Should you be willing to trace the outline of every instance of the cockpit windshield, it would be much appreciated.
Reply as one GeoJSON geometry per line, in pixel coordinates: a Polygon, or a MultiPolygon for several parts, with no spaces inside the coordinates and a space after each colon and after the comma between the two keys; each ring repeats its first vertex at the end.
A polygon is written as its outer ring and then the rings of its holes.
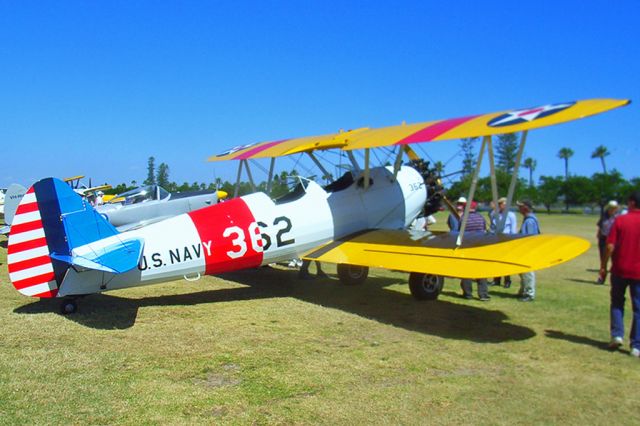
{"type": "Polygon", "coordinates": [[[120,194],[108,202],[111,204],[118,204],[129,205],[147,202],[150,201],[155,201],[164,199],[170,196],[170,193],[163,188],[157,185],[147,185],[149,186],[140,187],[120,194]]]}

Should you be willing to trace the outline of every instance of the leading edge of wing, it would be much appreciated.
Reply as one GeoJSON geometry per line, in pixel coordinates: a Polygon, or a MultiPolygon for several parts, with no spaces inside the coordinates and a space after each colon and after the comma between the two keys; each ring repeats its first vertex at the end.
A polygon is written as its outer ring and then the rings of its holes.
{"type": "Polygon", "coordinates": [[[307,254],[304,259],[340,264],[349,264],[454,277],[476,279],[517,274],[546,268],[563,263],[576,257],[585,252],[590,246],[589,242],[581,238],[563,235],[544,234],[533,236],[505,235],[465,235],[464,247],[456,248],[455,242],[457,235],[449,233],[432,234],[419,233],[397,230],[373,230],[329,243],[307,254]]]}
{"type": "Polygon", "coordinates": [[[334,148],[347,150],[448,140],[517,132],[554,125],[587,117],[628,105],[631,101],[627,99],[588,99],[499,112],[411,124],[404,124],[373,129],[365,128],[330,134],[257,143],[237,146],[217,155],[209,157],[208,161],[244,160],[255,158],[273,158],[301,152],[334,148]]]}

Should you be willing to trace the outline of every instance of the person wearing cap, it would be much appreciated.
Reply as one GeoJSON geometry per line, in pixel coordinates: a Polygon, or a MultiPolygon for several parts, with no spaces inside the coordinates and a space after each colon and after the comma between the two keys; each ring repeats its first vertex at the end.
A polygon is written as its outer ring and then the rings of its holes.
{"type": "MultiPolygon", "coordinates": [[[[516,202],[523,217],[523,221],[520,230],[520,234],[527,235],[535,235],[540,234],[540,230],[537,218],[533,212],[533,207],[531,201],[526,200],[516,202]]],[[[521,285],[519,293],[520,297],[519,300],[525,302],[532,302],[535,298],[535,272],[532,271],[520,274],[521,281],[521,285]]]]}
{"type": "Polygon", "coordinates": [[[99,206],[104,204],[103,198],[104,194],[102,191],[97,191],[96,194],[95,201],[94,199],[95,206],[99,206]]]}
{"type": "Polygon", "coordinates": [[[456,210],[458,214],[450,213],[447,220],[447,224],[451,232],[452,231],[459,231],[460,227],[460,221],[467,201],[465,197],[459,197],[456,203],[456,210]]]}
{"type": "MultiPolygon", "coordinates": [[[[494,233],[497,232],[497,227],[500,221],[502,220],[505,213],[507,200],[505,196],[498,199],[498,213],[496,214],[494,210],[490,211],[491,224],[490,225],[490,231],[494,233]]],[[[507,234],[517,234],[517,219],[515,213],[511,211],[508,211],[504,226],[502,233],[507,234]]]]}
{"type": "MultiPolygon", "coordinates": [[[[603,261],[606,250],[606,241],[614,221],[618,213],[618,202],[612,199],[607,205],[602,215],[597,223],[597,232],[596,236],[598,241],[598,246],[600,258],[600,264],[603,261]]],[[[606,277],[599,273],[597,281],[598,284],[605,284],[606,277]]]]}
{"type": "MultiPolygon", "coordinates": [[[[478,203],[475,201],[471,201],[470,210],[465,229],[465,235],[476,233],[486,233],[486,222],[484,217],[476,211],[478,203]]],[[[488,293],[488,282],[486,278],[477,279],[477,288],[478,298],[482,301],[489,301],[490,297],[488,293]]],[[[464,299],[472,299],[472,279],[462,279],[460,283],[464,299]]]]}
{"type": "Polygon", "coordinates": [[[469,216],[466,223],[465,232],[486,232],[487,227],[485,218],[479,213],[477,211],[478,204],[477,201],[472,201],[470,207],[469,212],[469,216]]]}
{"type": "Polygon", "coordinates": [[[628,197],[628,214],[618,216],[611,227],[607,240],[606,252],[600,270],[602,276],[606,275],[608,259],[612,259],[611,275],[610,327],[611,339],[609,349],[617,349],[623,344],[624,328],[624,317],[625,295],[627,287],[629,287],[631,296],[633,315],[630,337],[631,355],[635,357],[640,357],[640,191],[634,191],[628,197]]]}
{"type": "MultiPolygon", "coordinates": [[[[502,197],[498,199],[498,211],[497,215],[494,209],[490,210],[489,214],[490,222],[490,231],[493,233],[497,233],[497,229],[498,225],[503,219],[505,212],[506,211],[506,217],[503,229],[501,233],[506,234],[517,234],[517,219],[514,212],[508,211],[506,209],[507,197],[502,197]]],[[[505,288],[509,288],[511,285],[511,276],[505,276],[504,283],[505,288]]],[[[492,285],[501,285],[501,277],[495,277],[492,285]]]]}

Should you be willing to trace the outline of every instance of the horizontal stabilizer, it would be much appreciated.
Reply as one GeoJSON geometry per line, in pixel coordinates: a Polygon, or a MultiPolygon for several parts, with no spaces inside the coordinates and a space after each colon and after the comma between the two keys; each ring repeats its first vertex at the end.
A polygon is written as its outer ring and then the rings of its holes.
{"type": "Polygon", "coordinates": [[[563,235],[544,234],[531,236],[513,235],[466,234],[463,247],[456,248],[456,234],[448,233],[414,233],[398,230],[374,230],[331,242],[307,254],[303,259],[340,264],[349,264],[454,277],[474,279],[511,275],[547,268],[570,260],[585,252],[590,246],[589,242],[581,238],[563,235]]]}
{"type": "Polygon", "coordinates": [[[92,250],[86,254],[79,255],[74,248],[71,255],[52,253],[50,256],[54,259],[76,266],[83,268],[113,273],[118,274],[126,272],[134,268],[138,265],[144,244],[143,239],[130,239],[132,240],[123,241],[105,248],[101,248],[98,250],[92,250]]]}

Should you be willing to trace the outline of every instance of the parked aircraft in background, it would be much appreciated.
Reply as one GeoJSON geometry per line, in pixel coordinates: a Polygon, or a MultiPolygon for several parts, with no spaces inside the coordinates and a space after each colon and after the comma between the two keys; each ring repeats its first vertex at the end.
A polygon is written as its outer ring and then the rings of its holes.
{"type": "Polygon", "coordinates": [[[108,184],[99,185],[94,187],[91,182],[91,179],[89,179],[89,186],[84,185],[81,181],[85,176],[83,175],[79,175],[71,177],[65,178],[62,180],[69,185],[74,191],[83,196],[93,196],[97,191],[102,191],[113,188],[108,184]]]}
{"type": "Polygon", "coordinates": [[[0,234],[8,234],[10,230],[10,227],[13,221],[15,213],[22,198],[26,192],[26,188],[18,184],[12,184],[7,189],[5,194],[4,205],[4,220],[5,226],[0,228],[0,234]]]}
{"type": "Polygon", "coordinates": [[[228,195],[223,191],[201,191],[177,193],[170,193],[158,185],[150,185],[137,188],[115,196],[108,202],[95,208],[100,214],[121,231],[140,227],[166,219],[170,217],[207,207],[218,203],[219,199],[224,199],[228,195]]]}
{"type": "MultiPolygon", "coordinates": [[[[18,184],[12,184],[7,190],[5,196],[5,205],[3,206],[4,214],[4,220],[5,226],[0,228],[0,234],[9,234],[14,215],[19,204],[27,189],[18,184]]],[[[74,177],[62,179],[66,183],[77,193],[84,197],[94,197],[96,192],[99,191],[111,188],[111,185],[102,185],[94,187],[87,187],[79,182],[85,176],[74,176],[74,177]]]]}
{"type": "MultiPolygon", "coordinates": [[[[523,131],[515,167],[520,164],[528,130],[578,119],[627,105],[629,100],[596,99],[438,121],[373,129],[361,129],[334,134],[245,145],[215,156],[211,160],[240,160],[238,177],[244,166],[249,173],[249,158],[271,158],[270,178],[276,157],[305,152],[322,168],[314,154],[315,150],[338,149],[346,152],[352,163],[352,171],[326,187],[301,178],[292,192],[275,201],[264,193],[258,192],[176,216],[134,230],[119,232],[99,213],[60,180],[47,178],[35,183],[20,203],[9,238],[7,259],[10,279],[17,290],[27,296],[45,298],[62,297],[62,313],[76,312],[78,296],[129,287],[256,267],[297,257],[338,264],[338,275],[344,283],[360,283],[366,279],[369,266],[408,271],[411,293],[418,299],[436,299],[441,290],[443,275],[472,279],[510,275],[550,267],[572,259],[588,249],[589,243],[582,238],[547,234],[531,236],[488,234],[465,236],[464,232],[484,152],[488,148],[493,187],[496,189],[491,135],[523,131]],[[410,233],[404,229],[422,212],[431,196],[428,192],[424,173],[402,163],[406,144],[479,136],[483,139],[459,234],[443,233],[410,233]],[[370,148],[382,146],[397,148],[393,166],[370,167],[370,148]],[[351,152],[356,149],[364,149],[364,164],[359,164],[351,152]]],[[[516,168],[507,199],[510,204],[517,177],[516,168]]]]}
{"type": "MultiPolygon", "coordinates": [[[[110,201],[95,207],[109,222],[120,230],[127,230],[146,225],[177,215],[212,205],[227,197],[227,193],[223,191],[200,191],[177,193],[170,193],[157,185],[151,185],[137,188],[118,195],[110,197],[110,201]]],[[[6,197],[7,201],[4,227],[0,228],[0,234],[8,234],[13,217],[20,201],[27,189],[14,183],[8,190],[6,197]]],[[[76,176],[62,180],[70,186],[70,188],[93,204],[96,194],[111,187],[109,185],[104,185],[88,188],[77,183],[84,176],[76,176]]]]}
{"type": "Polygon", "coordinates": [[[4,215],[4,204],[6,188],[0,188],[0,214],[3,215],[4,215]]]}

